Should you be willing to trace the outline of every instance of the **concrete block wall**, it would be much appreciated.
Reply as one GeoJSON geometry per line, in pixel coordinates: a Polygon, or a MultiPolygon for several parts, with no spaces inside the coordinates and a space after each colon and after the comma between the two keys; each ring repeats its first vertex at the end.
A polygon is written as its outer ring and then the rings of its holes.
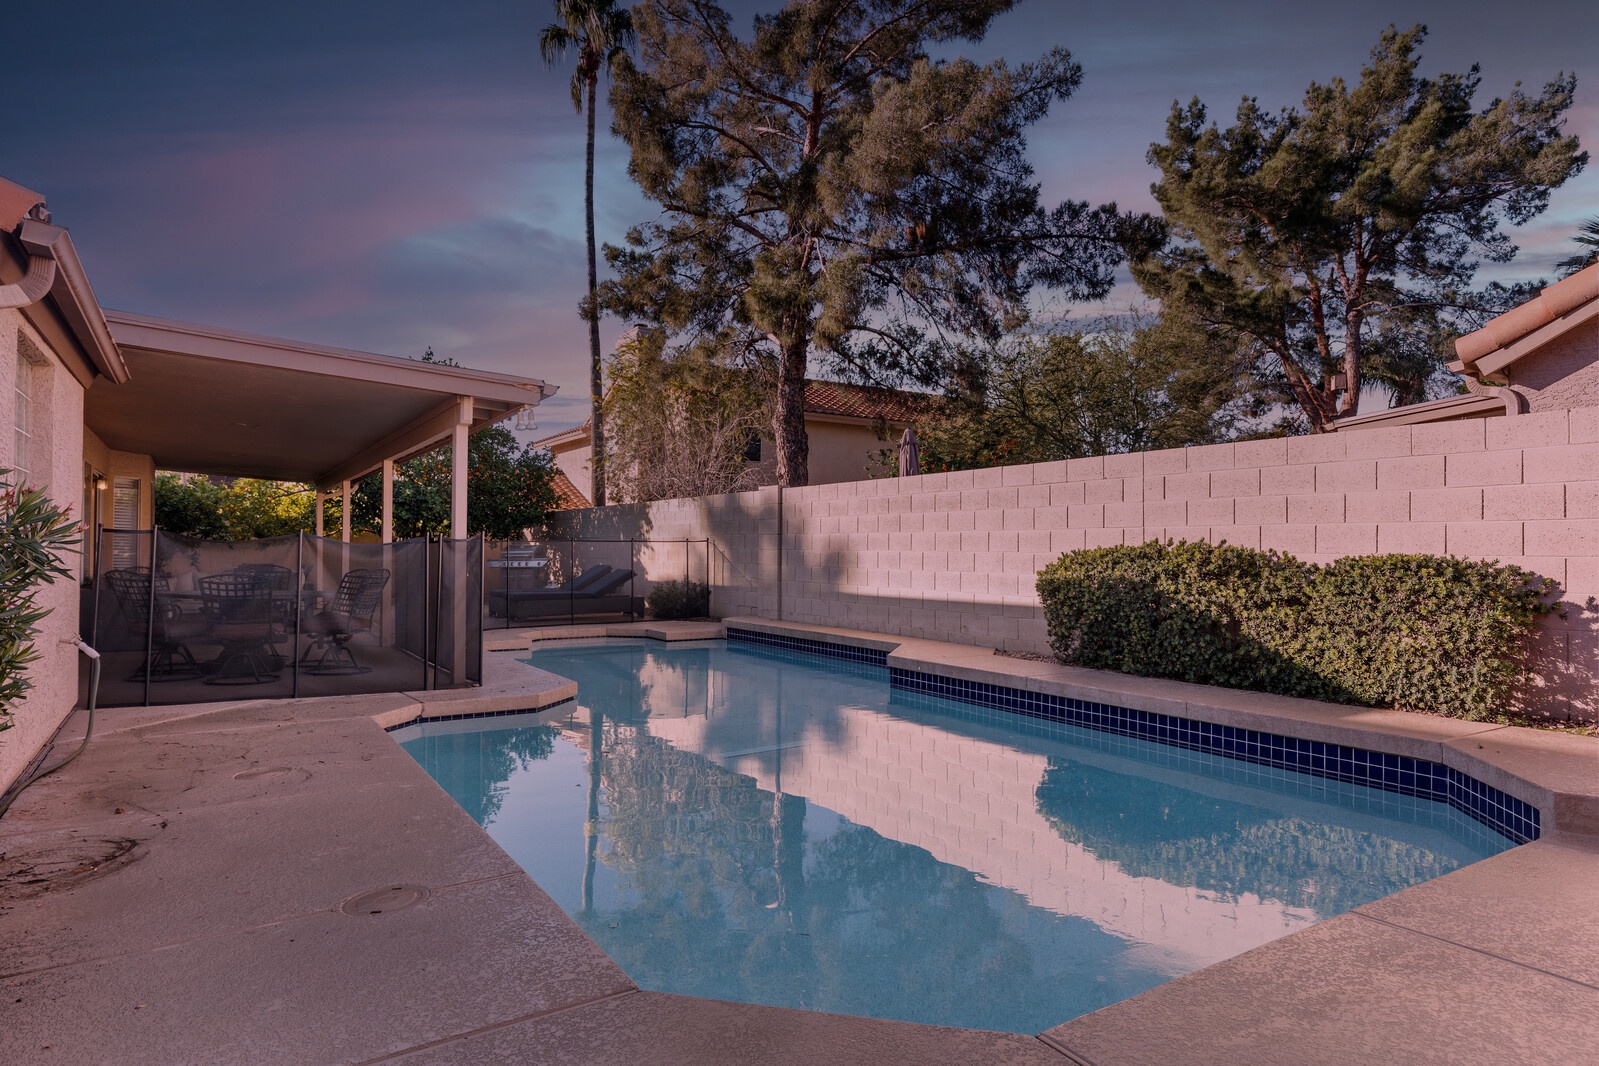
{"type": "Polygon", "coordinates": [[[1036,572],[1066,550],[1160,539],[1205,539],[1285,552],[1322,563],[1345,555],[1394,552],[1448,554],[1517,564],[1562,584],[1564,617],[1551,617],[1537,640],[1538,677],[1526,695],[1528,706],[1558,714],[1599,709],[1599,407],[1504,418],[1387,428],[810,487],[569,514],[562,526],[635,531],[632,535],[710,536],[722,561],[714,603],[718,611],[995,646],[1008,651],[1048,653],[1047,636],[1034,585],[1036,572]]]}

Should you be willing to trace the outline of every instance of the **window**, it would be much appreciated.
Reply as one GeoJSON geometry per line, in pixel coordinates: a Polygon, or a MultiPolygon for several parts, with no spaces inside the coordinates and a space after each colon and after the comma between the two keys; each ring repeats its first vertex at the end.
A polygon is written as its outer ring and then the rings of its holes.
{"type": "Polygon", "coordinates": [[[141,559],[139,548],[142,538],[131,531],[139,530],[140,479],[115,476],[112,487],[112,527],[119,532],[113,536],[111,565],[118,569],[149,564],[148,559],[141,559]]]}
{"type": "Polygon", "coordinates": [[[31,482],[35,456],[33,421],[33,363],[19,351],[17,355],[15,384],[14,449],[11,465],[13,472],[8,479],[17,485],[31,482]]]}

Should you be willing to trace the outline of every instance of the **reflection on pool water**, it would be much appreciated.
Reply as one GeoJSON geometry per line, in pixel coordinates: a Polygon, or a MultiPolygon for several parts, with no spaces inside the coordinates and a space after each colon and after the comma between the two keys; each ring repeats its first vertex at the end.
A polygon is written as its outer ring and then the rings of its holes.
{"type": "Polygon", "coordinates": [[[419,724],[395,734],[413,756],[644,989],[1016,1033],[1039,1031],[1509,847],[1511,842],[1442,804],[890,689],[886,670],[716,642],[671,646],[639,641],[538,648],[529,661],[579,682],[577,701],[542,715],[419,724]]]}

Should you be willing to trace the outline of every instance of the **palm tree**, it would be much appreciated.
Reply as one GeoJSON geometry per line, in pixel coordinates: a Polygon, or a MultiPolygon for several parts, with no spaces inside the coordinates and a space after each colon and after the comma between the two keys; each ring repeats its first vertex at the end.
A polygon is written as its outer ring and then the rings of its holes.
{"type": "Polygon", "coordinates": [[[602,72],[614,70],[623,61],[635,36],[629,11],[616,5],[615,0],[555,0],[556,22],[543,29],[540,40],[540,55],[552,66],[571,48],[576,50],[578,62],[570,85],[574,108],[587,116],[585,204],[588,267],[588,294],[583,313],[589,324],[591,355],[590,379],[592,434],[592,500],[595,506],[605,505],[605,444],[602,409],[603,388],[599,323],[594,207],[595,112],[598,80],[602,72]]]}
{"type": "Polygon", "coordinates": [[[1562,277],[1571,275],[1589,266],[1599,262],[1599,215],[1587,219],[1572,240],[1582,248],[1582,252],[1559,262],[1556,266],[1562,277]]]}

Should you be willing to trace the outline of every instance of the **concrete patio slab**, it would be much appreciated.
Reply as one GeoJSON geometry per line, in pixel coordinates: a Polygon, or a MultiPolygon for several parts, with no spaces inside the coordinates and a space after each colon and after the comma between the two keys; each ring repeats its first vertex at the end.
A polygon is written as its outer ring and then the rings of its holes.
{"type": "Polygon", "coordinates": [[[8,1062],[303,1063],[360,1062],[476,1029],[626,991],[632,987],[626,976],[521,873],[469,884],[438,887],[415,907],[373,915],[340,913],[338,900],[327,900],[319,910],[197,939],[180,939],[160,948],[27,972],[0,977],[0,1016],[8,1062]]]}
{"type": "MultiPolygon", "coordinates": [[[[211,936],[316,911],[377,885],[401,883],[444,886],[521,872],[514,862],[480,832],[462,809],[433,783],[370,772],[364,782],[351,781],[333,804],[323,792],[284,792],[240,801],[209,803],[161,816],[133,812],[97,826],[89,839],[116,843],[97,856],[89,846],[78,864],[102,865],[132,838],[140,858],[112,876],[85,877],[47,908],[20,907],[6,919],[7,939],[0,951],[0,967],[11,972],[157,948],[174,940],[211,936]],[[156,829],[130,838],[118,832],[131,823],[135,834],[154,818],[156,829]],[[106,914],[118,914],[116,923],[101,925],[106,914]],[[268,834],[258,830],[262,823],[278,827],[268,834]]],[[[39,862],[59,841],[7,838],[5,865],[39,862]]]]}
{"type": "Polygon", "coordinates": [[[1045,1032],[1045,1037],[1092,1066],[1175,1063],[1191,1066],[1235,1066],[1240,1063],[1293,1063],[1297,1066],[1408,1063],[1498,1066],[1508,1063],[1577,1063],[1599,1044],[1599,988],[1563,979],[1463,947],[1348,913],[1045,1032]]]}
{"type": "Polygon", "coordinates": [[[1356,913],[1599,989],[1599,838],[1560,836],[1537,841],[1356,909],[1356,913]],[[1537,908],[1514,908],[1513,920],[1507,919],[1508,900],[1537,898],[1537,908]]]}
{"type": "Polygon", "coordinates": [[[805,1011],[704,1000],[660,993],[636,992],[457,1040],[387,1061],[414,1066],[473,1066],[488,1062],[535,1062],[545,1066],[744,1066],[882,1066],[897,1063],[960,1066],[1070,1066],[1071,1060],[1038,1038],[918,1025],[805,1011]]]}

